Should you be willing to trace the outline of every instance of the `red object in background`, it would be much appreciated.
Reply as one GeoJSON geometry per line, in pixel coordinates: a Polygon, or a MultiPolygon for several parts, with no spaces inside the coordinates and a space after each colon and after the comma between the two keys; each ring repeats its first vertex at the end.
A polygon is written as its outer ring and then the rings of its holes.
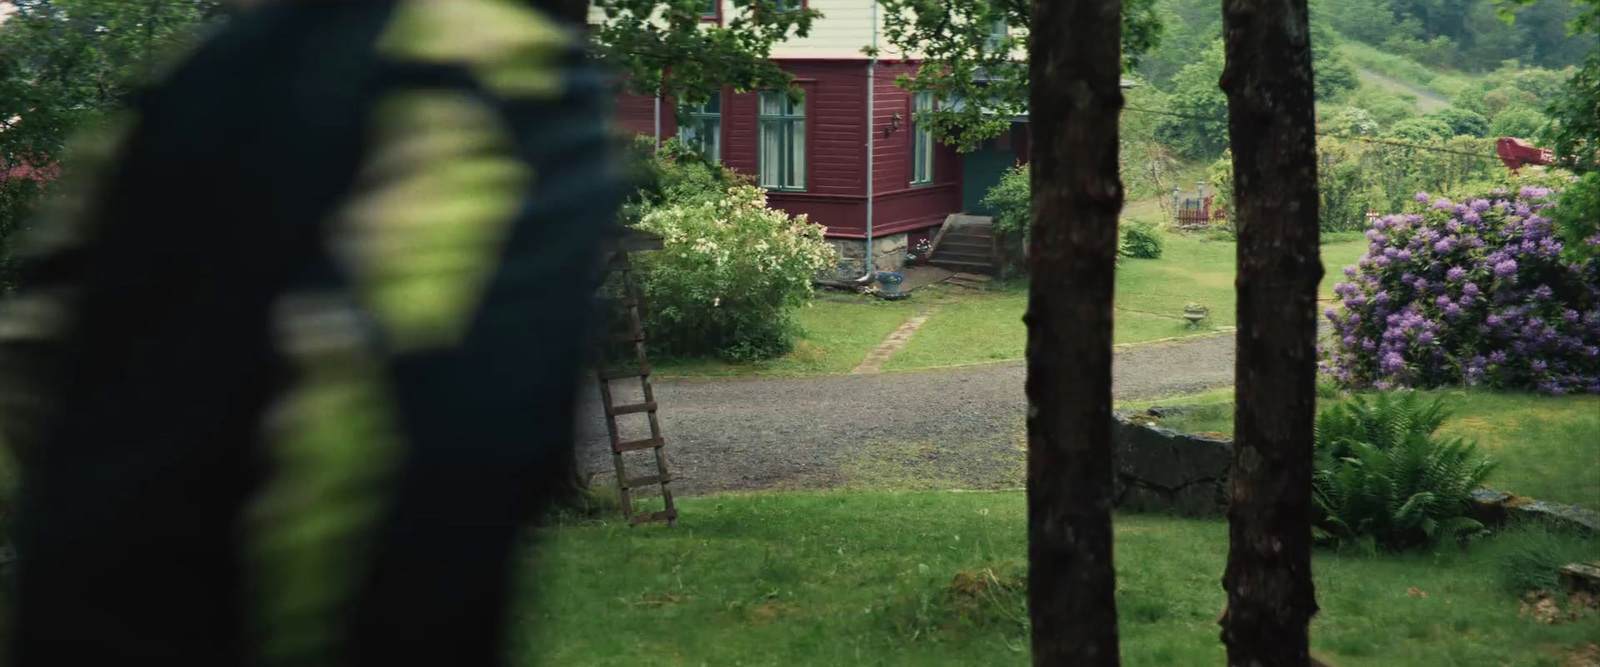
{"type": "Polygon", "coordinates": [[[1505,165],[1513,174],[1517,174],[1524,165],[1547,166],[1553,164],[1554,158],[1553,154],[1550,150],[1537,148],[1514,138],[1504,137],[1497,140],[1496,149],[1497,154],[1505,165]]]}
{"type": "Polygon", "coordinates": [[[46,164],[44,167],[25,162],[6,170],[0,172],[0,181],[13,178],[25,178],[35,180],[41,183],[51,181],[58,177],[60,171],[58,166],[54,164],[46,164]]]}

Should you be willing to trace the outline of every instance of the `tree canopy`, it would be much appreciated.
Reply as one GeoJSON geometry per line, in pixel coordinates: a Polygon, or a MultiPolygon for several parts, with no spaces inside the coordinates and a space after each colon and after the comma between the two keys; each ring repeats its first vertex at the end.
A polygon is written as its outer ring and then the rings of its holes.
{"type": "MultiPolygon", "coordinates": [[[[917,123],[926,123],[941,140],[965,151],[1008,130],[1012,119],[1028,112],[1028,63],[1025,53],[1029,47],[1032,4],[1026,0],[881,0],[880,5],[884,20],[884,37],[894,52],[922,61],[914,74],[902,76],[897,84],[910,91],[932,91],[944,102],[931,110],[918,112],[917,123]]],[[[1158,44],[1163,26],[1155,11],[1156,0],[1123,0],[1121,48],[1125,70],[1137,67],[1140,57],[1158,44]]]]}
{"type": "Polygon", "coordinates": [[[659,93],[685,106],[705,103],[726,86],[741,91],[789,88],[793,77],[769,59],[773,45],[789,38],[807,36],[820,11],[777,0],[730,4],[732,15],[724,13],[720,22],[707,21],[707,8],[716,6],[705,0],[595,0],[594,6],[602,12],[605,20],[593,30],[591,41],[594,54],[600,62],[626,75],[627,86],[635,93],[654,96],[659,93]]]}

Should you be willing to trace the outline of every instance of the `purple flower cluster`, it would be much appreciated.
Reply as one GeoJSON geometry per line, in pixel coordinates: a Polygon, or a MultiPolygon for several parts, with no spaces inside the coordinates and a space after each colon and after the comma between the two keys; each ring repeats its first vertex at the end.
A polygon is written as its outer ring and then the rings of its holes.
{"type": "Polygon", "coordinates": [[[1429,387],[1465,383],[1548,393],[1600,392],[1600,260],[1564,263],[1548,212],[1554,193],[1547,188],[1525,187],[1514,193],[1498,188],[1487,197],[1455,202],[1418,193],[1413,211],[1378,219],[1367,233],[1368,252],[1335,288],[1342,306],[1324,312],[1336,333],[1324,354],[1324,370],[1355,388],[1429,387]]]}

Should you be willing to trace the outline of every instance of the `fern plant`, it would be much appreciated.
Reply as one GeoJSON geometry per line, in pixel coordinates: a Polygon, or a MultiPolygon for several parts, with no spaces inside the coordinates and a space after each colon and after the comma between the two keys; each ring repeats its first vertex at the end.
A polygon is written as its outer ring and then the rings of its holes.
{"type": "Polygon", "coordinates": [[[1469,517],[1472,491],[1487,479],[1496,464],[1477,455],[1476,446],[1460,438],[1438,438],[1433,434],[1448,416],[1439,398],[1423,404],[1415,392],[1381,393],[1372,401],[1357,395],[1350,402],[1325,409],[1317,418],[1313,495],[1315,520],[1314,532],[1319,542],[1330,545],[1364,544],[1392,551],[1435,546],[1448,541],[1465,539],[1484,531],[1483,525],[1469,517]]]}

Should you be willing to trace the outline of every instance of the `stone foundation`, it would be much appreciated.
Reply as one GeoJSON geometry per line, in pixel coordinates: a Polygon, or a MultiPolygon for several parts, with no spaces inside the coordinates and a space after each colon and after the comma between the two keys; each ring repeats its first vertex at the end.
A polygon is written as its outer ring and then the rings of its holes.
{"type": "MultiPolygon", "coordinates": [[[[860,277],[866,272],[864,259],[866,243],[864,239],[830,238],[826,241],[838,251],[839,259],[832,272],[823,277],[828,280],[852,280],[860,277]]],[[[904,267],[908,246],[909,234],[901,233],[873,239],[874,271],[898,271],[904,267]]]]}

